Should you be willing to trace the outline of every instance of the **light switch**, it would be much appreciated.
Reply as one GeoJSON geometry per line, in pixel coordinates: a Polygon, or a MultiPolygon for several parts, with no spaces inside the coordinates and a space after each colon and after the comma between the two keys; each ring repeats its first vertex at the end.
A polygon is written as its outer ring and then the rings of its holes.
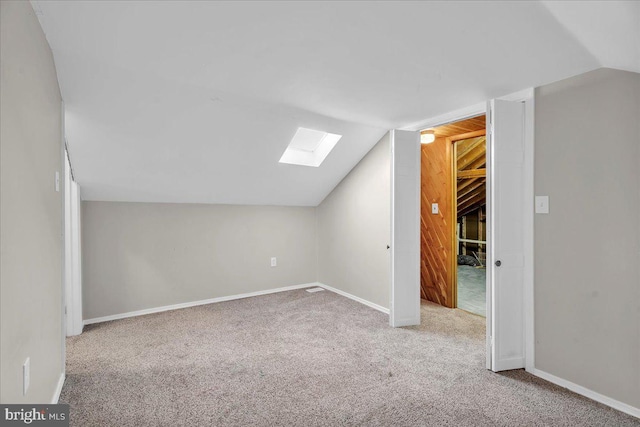
{"type": "Polygon", "coordinates": [[[549,214],[549,196],[535,196],[535,213],[538,214],[549,214]]]}
{"type": "Polygon", "coordinates": [[[432,214],[438,214],[439,212],[439,208],[438,203],[432,203],[432,214]]]}

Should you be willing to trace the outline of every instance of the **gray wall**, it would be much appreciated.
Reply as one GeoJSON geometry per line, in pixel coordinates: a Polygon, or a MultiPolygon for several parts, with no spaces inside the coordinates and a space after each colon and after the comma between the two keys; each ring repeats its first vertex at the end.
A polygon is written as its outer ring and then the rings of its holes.
{"type": "Polygon", "coordinates": [[[316,220],[315,207],[275,207],[218,205],[100,202],[83,202],[82,215],[83,259],[83,286],[84,318],[88,319],[150,308],[308,283],[316,281],[316,220]],[[277,268],[270,267],[271,256],[277,257],[277,268]]]}
{"type": "Polygon", "coordinates": [[[61,98],[51,51],[29,2],[4,2],[0,3],[0,63],[2,67],[0,85],[0,299],[0,403],[47,403],[51,401],[62,371],[62,211],[63,189],[56,193],[54,185],[55,171],[63,175],[61,132],[61,98]],[[28,356],[31,361],[30,389],[25,397],[22,393],[22,365],[28,356]]]}
{"type": "Polygon", "coordinates": [[[390,287],[390,253],[385,246],[390,243],[390,141],[388,133],[374,147],[327,197],[318,207],[318,281],[389,309],[390,287]]]}
{"type": "Polygon", "coordinates": [[[640,74],[602,69],[536,89],[535,186],[536,195],[550,195],[550,214],[535,216],[535,363],[537,368],[633,406],[640,408],[640,131],[640,74]]]}

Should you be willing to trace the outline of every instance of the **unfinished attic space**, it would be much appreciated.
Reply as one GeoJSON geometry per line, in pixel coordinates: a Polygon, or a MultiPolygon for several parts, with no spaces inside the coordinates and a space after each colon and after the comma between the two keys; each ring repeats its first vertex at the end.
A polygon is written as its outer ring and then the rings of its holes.
{"type": "Polygon", "coordinates": [[[421,298],[451,308],[459,308],[481,316],[486,316],[486,212],[486,129],[485,116],[483,115],[422,131],[421,160],[421,298]]]}
{"type": "Polygon", "coordinates": [[[457,287],[457,307],[479,315],[486,316],[486,135],[476,136],[454,142],[455,157],[457,166],[454,170],[456,174],[456,194],[457,206],[456,211],[457,287]]]}

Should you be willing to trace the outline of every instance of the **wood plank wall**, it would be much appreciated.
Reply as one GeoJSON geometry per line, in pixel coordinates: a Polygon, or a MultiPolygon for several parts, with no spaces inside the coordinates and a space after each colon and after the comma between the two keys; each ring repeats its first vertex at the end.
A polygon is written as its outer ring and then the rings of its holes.
{"type": "Polygon", "coordinates": [[[452,145],[448,143],[446,137],[437,137],[433,143],[421,146],[421,290],[421,298],[452,308],[454,303],[453,296],[451,262],[454,250],[450,228],[452,203],[451,165],[452,145]],[[435,215],[431,213],[431,203],[439,203],[439,213],[435,215]]]}

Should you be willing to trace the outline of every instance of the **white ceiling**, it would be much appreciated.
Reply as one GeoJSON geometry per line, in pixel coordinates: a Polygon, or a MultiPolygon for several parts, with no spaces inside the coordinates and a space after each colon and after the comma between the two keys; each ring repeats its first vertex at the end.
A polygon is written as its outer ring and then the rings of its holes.
{"type": "Polygon", "coordinates": [[[32,1],[53,52],[67,115],[66,132],[74,171],[86,200],[293,205],[318,205],[389,128],[400,128],[446,112],[529,87],[544,84],[604,66],[640,71],[638,2],[354,2],[294,2],[32,1]],[[319,168],[278,163],[298,126],[344,135],[319,168]]]}

